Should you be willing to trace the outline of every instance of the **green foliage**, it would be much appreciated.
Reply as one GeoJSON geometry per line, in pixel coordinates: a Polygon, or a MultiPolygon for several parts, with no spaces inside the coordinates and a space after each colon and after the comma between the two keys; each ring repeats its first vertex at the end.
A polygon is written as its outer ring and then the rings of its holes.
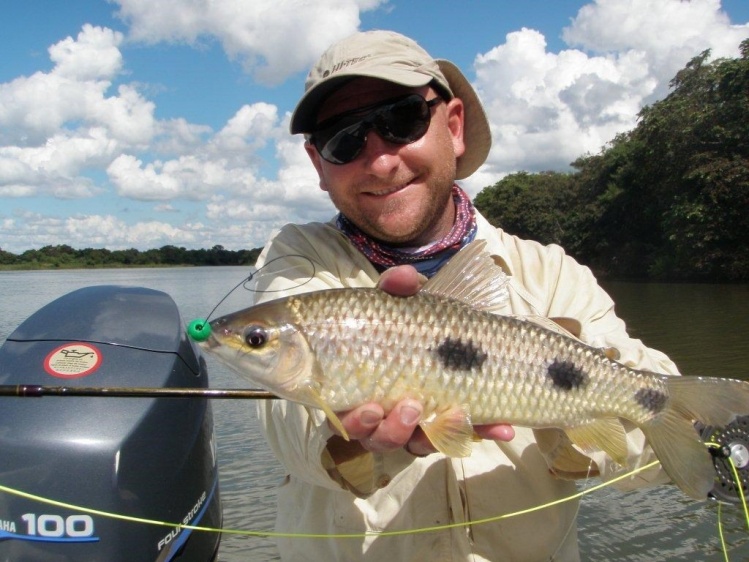
{"type": "Polygon", "coordinates": [[[576,172],[566,177],[562,188],[553,174],[515,174],[484,190],[476,199],[478,209],[485,210],[493,222],[511,232],[546,242],[559,242],[598,273],[610,276],[678,280],[749,281],[749,38],[742,43],[740,58],[709,61],[709,50],[692,59],[672,80],[670,95],[641,111],[637,128],[614,139],[600,154],[583,156],[572,164],[576,172]],[[539,214],[532,218],[522,215],[530,213],[539,214]]]}
{"type": "Polygon", "coordinates": [[[562,243],[567,223],[569,195],[571,180],[571,175],[552,172],[546,172],[539,174],[532,174],[521,172],[506,177],[491,187],[485,189],[475,197],[475,204],[491,223],[503,225],[506,229],[522,237],[532,237],[544,243],[562,243]]]}
{"type": "Polygon", "coordinates": [[[109,251],[111,250],[90,248],[76,250],[67,245],[46,246],[36,250],[29,250],[17,255],[0,250],[0,269],[94,268],[103,267],[195,266],[212,265],[254,265],[262,249],[231,251],[218,244],[210,249],[189,250],[185,248],[169,245],[156,249],[152,249],[142,252],[135,249],[109,251]]]}

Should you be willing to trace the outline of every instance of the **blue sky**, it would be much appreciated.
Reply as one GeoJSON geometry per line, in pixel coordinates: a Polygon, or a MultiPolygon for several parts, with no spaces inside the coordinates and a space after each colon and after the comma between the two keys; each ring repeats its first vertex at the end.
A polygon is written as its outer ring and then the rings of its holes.
{"type": "Polygon", "coordinates": [[[436,0],[247,0],[243,3],[226,0],[98,0],[4,2],[0,28],[0,248],[14,253],[55,243],[76,247],[149,248],[170,244],[192,248],[220,245],[233,249],[261,246],[273,230],[285,223],[327,219],[334,213],[297,138],[287,134],[288,116],[302,90],[306,70],[328,44],[357,30],[392,29],[413,37],[435,57],[448,58],[460,66],[479,92],[492,124],[493,148],[486,164],[462,185],[473,195],[513,171],[565,170],[578,155],[597,152],[618,133],[633,128],[639,108],[665,96],[670,79],[690,58],[709,47],[715,56],[738,56],[738,43],[749,36],[749,2],[742,0],[599,0],[591,2],[564,0],[478,0],[459,3],[436,0]]]}

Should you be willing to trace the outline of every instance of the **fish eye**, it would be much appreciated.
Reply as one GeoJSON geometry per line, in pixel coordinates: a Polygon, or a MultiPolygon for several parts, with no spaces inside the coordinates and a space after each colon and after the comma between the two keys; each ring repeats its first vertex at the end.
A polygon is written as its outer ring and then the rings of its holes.
{"type": "Polygon", "coordinates": [[[252,348],[261,348],[268,342],[268,334],[266,329],[261,326],[254,325],[246,328],[244,335],[244,339],[248,346],[252,348]]]}

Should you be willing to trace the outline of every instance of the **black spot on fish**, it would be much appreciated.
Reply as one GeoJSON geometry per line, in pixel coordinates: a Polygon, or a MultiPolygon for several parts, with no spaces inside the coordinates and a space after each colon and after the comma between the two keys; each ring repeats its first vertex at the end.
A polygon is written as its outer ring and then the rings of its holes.
{"type": "Polygon", "coordinates": [[[587,374],[573,363],[569,361],[564,361],[556,360],[549,365],[547,372],[554,385],[559,388],[567,391],[579,388],[585,386],[588,382],[588,378],[587,374]]]}
{"type": "Polygon", "coordinates": [[[655,414],[659,413],[665,406],[668,397],[662,392],[658,390],[649,388],[641,388],[635,394],[635,399],[637,403],[647,410],[648,410],[655,414]]]}
{"type": "Polygon", "coordinates": [[[464,342],[459,339],[454,339],[448,336],[436,349],[437,354],[445,367],[449,369],[464,370],[470,370],[475,367],[480,368],[486,360],[488,356],[481,348],[477,346],[471,341],[464,342]]]}

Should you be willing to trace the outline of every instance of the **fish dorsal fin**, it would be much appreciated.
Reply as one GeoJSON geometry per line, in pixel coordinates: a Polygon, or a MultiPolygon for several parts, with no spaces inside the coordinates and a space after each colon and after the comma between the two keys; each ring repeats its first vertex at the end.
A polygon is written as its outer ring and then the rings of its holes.
{"type": "Polygon", "coordinates": [[[470,456],[472,449],[472,444],[474,432],[469,416],[464,409],[456,406],[444,410],[421,422],[420,426],[434,447],[439,451],[449,457],[465,457],[470,456]]]}
{"type": "Polygon", "coordinates": [[[506,304],[509,297],[507,285],[510,279],[502,268],[494,262],[491,256],[486,250],[486,240],[475,240],[467,245],[447,262],[434,277],[425,284],[422,291],[433,295],[456,299],[477,309],[491,312],[496,311],[506,304]]]}
{"type": "Polygon", "coordinates": [[[601,418],[587,424],[572,428],[564,428],[571,441],[585,452],[590,452],[595,449],[604,450],[615,462],[626,467],[627,449],[627,442],[625,430],[619,418],[601,418]]]}

